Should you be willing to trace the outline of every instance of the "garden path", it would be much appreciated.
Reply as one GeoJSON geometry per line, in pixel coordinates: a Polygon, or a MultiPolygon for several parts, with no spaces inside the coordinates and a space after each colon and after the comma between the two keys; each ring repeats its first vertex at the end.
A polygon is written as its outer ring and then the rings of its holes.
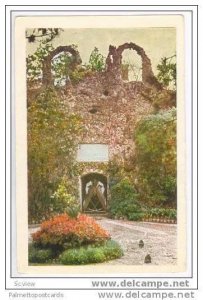
{"type": "Polygon", "coordinates": [[[177,225],[173,224],[154,223],[144,222],[138,222],[119,220],[112,220],[105,218],[96,221],[104,227],[104,228],[110,232],[112,238],[119,243],[124,251],[124,255],[122,258],[110,261],[105,264],[112,265],[120,264],[129,265],[140,265],[144,264],[144,257],[149,253],[152,259],[152,264],[157,265],[164,265],[169,264],[173,265],[177,263],[176,238],[176,233],[177,225]],[[144,248],[139,248],[139,240],[144,240],[144,248]]]}
{"type": "MultiPolygon", "coordinates": [[[[114,220],[101,217],[97,217],[97,222],[103,226],[106,230],[108,230],[113,240],[117,241],[121,246],[124,252],[124,256],[118,259],[103,263],[103,264],[114,265],[118,264],[127,265],[144,265],[144,257],[149,253],[152,259],[152,264],[157,265],[168,265],[166,264],[174,265],[177,263],[176,238],[177,237],[176,233],[177,225],[173,224],[154,223],[144,222],[138,222],[119,220],[114,220]],[[139,240],[144,240],[144,248],[139,248],[139,240]]],[[[31,241],[31,233],[35,232],[39,227],[30,227],[29,230],[29,241],[31,241]]]]}

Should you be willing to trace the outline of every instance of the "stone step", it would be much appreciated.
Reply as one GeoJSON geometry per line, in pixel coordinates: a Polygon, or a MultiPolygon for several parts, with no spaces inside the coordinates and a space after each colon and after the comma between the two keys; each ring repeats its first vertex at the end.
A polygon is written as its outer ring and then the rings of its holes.
{"type": "Polygon", "coordinates": [[[106,212],[91,212],[87,211],[89,212],[84,212],[84,214],[85,214],[96,219],[107,218],[108,217],[108,213],[106,212]]]}

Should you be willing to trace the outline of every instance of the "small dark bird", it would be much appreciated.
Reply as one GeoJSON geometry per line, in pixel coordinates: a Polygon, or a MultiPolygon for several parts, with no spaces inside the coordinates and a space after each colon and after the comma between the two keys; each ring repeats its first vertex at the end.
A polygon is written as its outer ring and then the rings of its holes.
{"type": "Polygon", "coordinates": [[[146,255],[145,258],[144,263],[151,263],[151,258],[150,254],[146,255]]]}
{"type": "Polygon", "coordinates": [[[144,243],[143,240],[140,240],[139,243],[139,248],[143,248],[144,247],[144,243]]]}

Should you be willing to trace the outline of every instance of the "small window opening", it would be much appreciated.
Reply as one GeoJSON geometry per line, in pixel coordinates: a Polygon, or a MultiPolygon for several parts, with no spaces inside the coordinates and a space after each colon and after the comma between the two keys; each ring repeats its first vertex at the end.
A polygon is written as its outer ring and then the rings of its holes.
{"type": "Polygon", "coordinates": [[[110,95],[109,94],[109,91],[108,90],[104,90],[103,94],[106,96],[110,95]]]}
{"type": "Polygon", "coordinates": [[[92,108],[88,111],[92,114],[97,114],[95,113],[99,112],[99,106],[92,106],[92,108]]]}

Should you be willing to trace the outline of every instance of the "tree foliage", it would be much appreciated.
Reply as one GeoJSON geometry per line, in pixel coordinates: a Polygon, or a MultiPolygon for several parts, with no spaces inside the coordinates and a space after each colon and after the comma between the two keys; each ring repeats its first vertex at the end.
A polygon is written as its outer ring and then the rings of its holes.
{"type": "Polygon", "coordinates": [[[98,48],[96,46],[91,53],[90,55],[89,62],[88,68],[89,66],[91,70],[96,71],[103,71],[105,68],[105,57],[100,53],[98,48]]]}
{"type": "Polygon", "coordinates": [[[111,199],[109,205],[109,210],[112,216],[118,218],[126,218],[130,220],[135,220],[139,219],[142,213],[142,209],[137,200],[138,199],[138,195],[134,187],[127,178],[124,178],[118,183],[112,186],[110,190],[111,194],[111,199]]]}
{"type": "Polygon", "coordinates": [[[176,198],[176,112],[175,108],[170,109],[170,110],[153,115],[148,116],[139,122],[135,132],[136,156],[137,178],[138,182],[137,185],[142,199],[150,204],[155,205],[166,204],[170,206],[175,206],[176,198]]]}
{"type": "MultiPolygon", "coordinates": [[[[74,57],[68,52],[61,52],[52,59],[52,72],[54,76],[55,82],[53,83],[57,86],[62,86],[70,82],[74,83],[77,82],[79,76],[78,73],[81,72],[81,66],[75,67],[74,61],[74,57]]],[[[76,50],[77,50],[77,45],[73,44],[72,43],[71,47],[76,50]]]]}
{"type": "MultiPolygon", "coordinates": [[[[29,221],[39,221],[51,215],[54,209],[53,199],[51,196],[57,188],[58,185],[65,176],[70,183],[75,174],[74,162],[78,132],[81,130],[80,117],[74,114],[70,114],[65,104],[58,97],[57,92],[50,88],[43,91],[32,103],[28,109],[28,174],[29,196],[29,221]]],[[[69,191],[71,194],[73,191],[69,191]]]]}
{"type": "Polygon", "coordinates": [[[164,57],[160,60],[162,61],[157,65],[157,70],[159,71],[157,77],[160,82],[167,88],[177,89],[176,88],[176,62],[173,62],[173,59],[177,56],[175,55],[172,56],[167,58],[168,57],[164,57]]]}
{"type": "Polygon", "coordinates": [[[74,193],[70,194],[70,192],[74,189],[69,186],[68,185],[69,182],[63,178],[61,182],[59,184],[56,191],[55,191],[51,197],[52,199],[51,209],[53,212],[53,214],[66,213],[71,217],[73,218],[77,217],[78,214],[80,210],[79,202],[73,194],[74,193]]]}
{"type": "Polygon", "coordinates": [[[42,79],[42,64],[45,57],[53,50],[54,50],[53,46],[51,44],[42,42],[37,49],[34,54],[29,54],[26,60],[26,64],[27,70],[26,75],[27,73],[27,80],[30,81],[34,81],[42,79]]]}
{"type": "MultiPolygon", "coordinates": [[[[74,75],[72,76],[73,71],[72,66],[73,58],[71,54],[66,52],[62,52],[55,56],[52,60],[52,71],[54,79],[54,84],[59,86],[64,84],[68,82],[73,77],[74,80],[74,75]]],[[[41,80],[42,78],[42,65],[45,58],[45,57],[49,55],[51,51],[55,50],[54,49],[52,45],[48,43],[42,42],[39,46],[35,52],[35,53],[28,55],[27,60],[27,79],[28,81],[32,81],[41,80]]],[[[72,47],[76,49],[78,47],[75,45],[71,45],[72,47]]]]}
{"type": "Polygon", "coordinates": [[[61,28],[33,28],[35,29],[30,29],[26,31],[26,38],[29,43],[33,43],[37,41],[42,41],[46,43],[50,42],[51,41],[57,36],[59,35],[62,30],[61,28]]]}
{"type": "MultiPolygon", "coordinates": [[[[100,69],[100,63],[95,61],[92,57],[92,63],[89,65],[73,67],[73,62],[74,60],[72,55],[68,52],[61,52],[52,59],[51,67],[54,80],[54,86],[62,86],[70,82],[74,84],[79,82],[81,80],[86,76],[91,73],[94,68],[100,69]],[[99,65],[96,67],[97,63],[99,65]]],[[[28,55],[26,62],[27,62],[27,78],[28,82],[34,82],[42,80],[42,65],[45,58],[47,56],[55,49],[50,43],[41,42],[35,53],[28,55]]],[[[77,45],[72,44],[71,47],[77,50],[77,45]]]]}

